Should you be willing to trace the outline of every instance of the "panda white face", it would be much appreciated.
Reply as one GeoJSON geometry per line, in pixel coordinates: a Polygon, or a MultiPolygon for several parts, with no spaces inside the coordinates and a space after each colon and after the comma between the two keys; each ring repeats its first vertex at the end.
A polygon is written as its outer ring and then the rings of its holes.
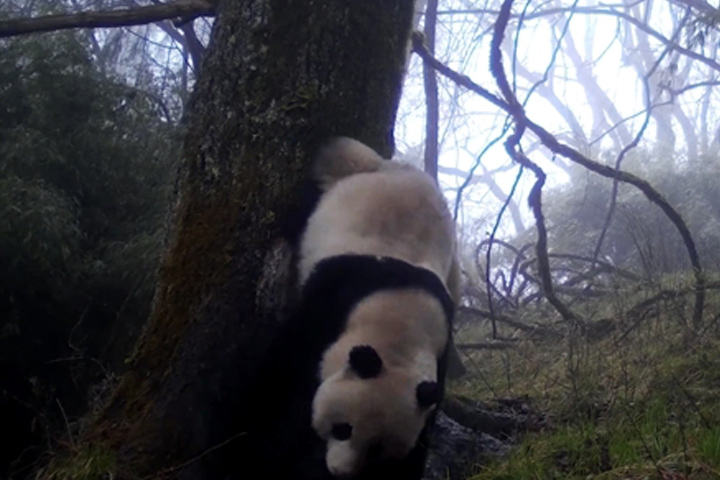
{"type": "Polygon", "coordinates": [[[376,350],[365,344],[351,349],[346,368],[326,379],[317,390],[313,405],[313,428],[327,443],[326,463],[329,470],[336,477],[347,478],[355,476],[369,463],[406,456],[414,447],[430,413],[439,400],[441,390],[435,381],[421,380],[419,376],[405,370],[386,367],[376,350]]]}

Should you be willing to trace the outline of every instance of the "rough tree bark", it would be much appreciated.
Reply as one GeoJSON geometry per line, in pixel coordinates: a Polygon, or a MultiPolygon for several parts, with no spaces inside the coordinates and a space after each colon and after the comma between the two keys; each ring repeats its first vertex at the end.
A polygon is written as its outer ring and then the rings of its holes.
{"type": "Polygon", "coordinates": [[[212,447],[208,431],[213,422],[223,422],[211,408],[213,400],[234,384],[241,395],[247,377],[278,323],[277,306],[282,300],[280,223],[292,203],[313,151],[330,136],[340,134],[354,136],[388,156],[393,148],[392,131],[401,85],[413,11],[412,0],[366,0],[353,2],[290,0],[221,1],[212,39],[189,111],[188,130],[177,186],[177,198],[153,309],[145,331],[111,400],[89,429],[83,441],[114,453],[118,467],[115,478],[208,478],[196,459],[212,447]]]}

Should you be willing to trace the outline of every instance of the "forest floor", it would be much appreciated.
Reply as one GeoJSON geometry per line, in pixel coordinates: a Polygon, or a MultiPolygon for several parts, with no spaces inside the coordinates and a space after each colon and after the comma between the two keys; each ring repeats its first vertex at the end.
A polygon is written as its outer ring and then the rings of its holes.
{"type": "Polygon", "coordinates": [[[699,480],[720,478],[720,338],[717,321],[699,335],[690,335],[677,311],[657,308],[662,314],[648,315],[640,328],[633,327],[628,334],[619,327],[612,336],[596,341],[579,340],[571,335],[562,340],[539,342],[521,341],[512,349],[474,353],[468,360],[470,375],[450,386],[450,394],[461,399],[481,399],[490,405],[496,398],[526,398],[533,411],[542,413],[547,419],[538,431],[520,433],[510,440],[515,443],[509,455],[475,467],[471,480],[618,479],[699,480]]]}

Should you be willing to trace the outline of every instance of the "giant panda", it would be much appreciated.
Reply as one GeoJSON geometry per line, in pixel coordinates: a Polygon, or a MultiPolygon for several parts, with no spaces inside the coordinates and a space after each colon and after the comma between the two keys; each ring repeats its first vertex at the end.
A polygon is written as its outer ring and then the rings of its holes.
{"type": "Polygon", "coordinates": [[[342,137],[331,140],[316,156],[311,177],[318,196],[311,204],[309,217],[294,238],[298,259],[299,304],[285,323],[258,368],[247,431],[248,457],[264,467],[265,473],[307,480],[346,478],[385,480],[417,480],[423,477],[427,447],[427,434],[443,395],[453,314],[460,293],[454,224],[441,191],[429,176],[410,165],[388,162],[358,140],[342,137]]]}

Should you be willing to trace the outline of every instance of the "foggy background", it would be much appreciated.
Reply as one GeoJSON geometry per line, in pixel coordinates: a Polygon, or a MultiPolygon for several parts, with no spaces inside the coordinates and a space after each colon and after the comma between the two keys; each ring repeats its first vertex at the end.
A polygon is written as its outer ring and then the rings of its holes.
{"type": "MultiPolygon", "coordinates": [[[[540,206],[547,238],[539,243],[538,216],[527,203],[537,175],[506,152],[505,142],[516,128],[511,114],[429,65],[418,53],[411,54],[395,129],[396,157],[436,173],[458,223],[465,295],[457,318],[457,342],[468,371],[453,392],[471,403],[529,395],[573,434],[549,455],[554,458],[539,477],[527,476],[507,464],[485,478],[581,478],[623,465],[648,466],[654,475],[667,455],[684,451],[684,478],[718,478],[720,452],[718,359],[712,356],[719,331],[720,206],[718,8],[702,0],[629,0],[624,2],[516,1],[500,46],[507,81],[529,119],[607,174],[601,175],[555,151],[535,133],[526,131],[514,150],[547,175],[540,206]],[[563,464],[556,455],[588,440],[594,460],[563,464]],[[647,420],[653,392],[663,392],[662,414],[647,420]],[[670,378],[689,394],[673,396],[660,379],[670,378]],[[696,353],[701,359],[688,370],[672,370],[696,353]],[[675,421],[679,412],[698,412],[679,426],[675,421]],[[677,359],[669,373],[657,366],[669,358],[677,359]],[[607,442],[612,468],[600,461],[607,442]],[[634,175],[614,182],[612,170],[634,175]],[[628,431],[613,431],[610,425],[629,424],[628,431]]],[[[184,132],[183,116],[211,34],[213,17],[202,16],[183,23],[163,22],[127,27],[70,30],[0,39],[0,333],[1,421],[14,436],[13,447],[0,454],[0,478],[24,478],[54,438],[83,429],[82,414],[100,408],[148,316],[184,132]]],[[[418,1],[415,29],[424,32],[426,55],[502,99],[503,95],[490,66],[493,34],[502,2],[462,0],[418,1]]],[[[0,20],[152,4],[133,0],[0,0],[0,20]]]]}

